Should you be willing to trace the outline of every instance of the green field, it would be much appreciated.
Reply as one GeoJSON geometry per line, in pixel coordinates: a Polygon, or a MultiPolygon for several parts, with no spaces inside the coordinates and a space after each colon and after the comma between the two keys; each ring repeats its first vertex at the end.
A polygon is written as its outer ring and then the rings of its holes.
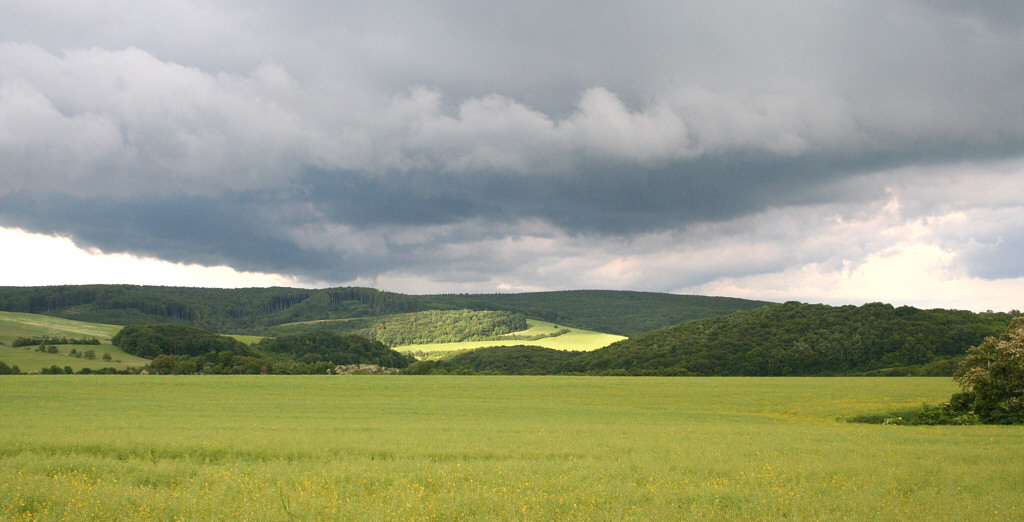
{"type": "Polygon", "coordinates": [[[1024,518],[1024,427],[972,426],[904,427],[845,423],[843,417],[941,401],[956,389],[947,378],[708,378],[357,376],[11,376],[0,378],[0,402],[4,418],[0,433],[0,520],[211,520],[683,520],[687,519],[1008,520],[1024,518]]]}
{"type": "Polygon", "coordinates": [[[131,355],[110,344],[110,340],[123,326],[108,325],[70,320],[43,315],[7,312],[0,312],[0,360],[11,366],[17,365],[21,371],[35,371],[55,365],[61,368],[70,367],[76,371],[86,368],[98,369],[108,367],[121,369],[133,366],[140,367],[148,364],[148,360],[131,355]],[[100,341],[101,345],[55,345],[59,353],[54,354],[37,352],[35,346],[17,347],[11,346],[13,340],[19,337],[66,337],[79,339],[93,337],[100,341]],[[78,352],[93,350],[97,357],[91,360],[70,355],[72,349],[78,352]],[[103,356],[108,353],[112,356],[110,361],[103,360],[103,356]]]}
{"type": "MultiPolygon", "coordinates": [[[[539,346],[559,350],[582,351],[592,351],[626,338],[622,336],[572,328],[568,333],[536,340],[517,340],[513,339],[492,341],[473,341],[453,343],[440,343],[417,345],[407,345],[392,347],[396,350],[405,353],[416,353],[435,354],[462,351],[485,347],[523,345],[539,346]]],[[[529,329],[515,334],[526,336],[545,334],[551,335],[564,327],[551,323],[527,318],[529,329]]]]}
{"type": "Polygon", "coordinates": [[[108,325],[64,319],[45,315],[9,312],[0,312],[0,341],[9,346],[13,339],[20,337],[46,336],[55,337],[94,337],[101,341],[109,344],[110,339],[123,327],[116,325],[108,325]]]}

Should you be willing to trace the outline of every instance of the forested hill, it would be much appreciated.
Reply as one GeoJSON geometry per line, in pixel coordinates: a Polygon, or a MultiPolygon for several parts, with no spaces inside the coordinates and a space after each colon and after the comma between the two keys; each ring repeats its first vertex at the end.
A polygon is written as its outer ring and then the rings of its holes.
{"type": "Polygon", "coordinates": [[[643,292],[600,290],[575,290],[510,294],[487,294],[435,296],[452,307],[482,310],[508,310],[522,313],[526,316],[571,327],[626,336],[630,336],[698,319],[727,315],[738,311],[756,309],[773,303],[735,298],[643,292]]]}
{"type": "Polygon", "coordinates": [[[1000,336],[1014,315],[937,309],[928,310],[877,303],[837,307],[790,302],[724,316],[696,321],[657,330],[616,343],[608,347],[574,357],[558,370],[564,372],[604,373],[608,372],[753,376],[862,374],[904,368],[909,373],[952,374],[953,360],[988,336],[1000,336]]]}
{"type": "Polygon", "coordinates": [[[898,307],[880,303],[837,307],[790,302],[712,318],[697,320],[643,334],[591,352],[565,352],[532,346],[482,348],[438,361],[421,361],[409,368],[416,373],[458,373],[481,372],[516,374],[666,375],[743,376],[912,375],[951,375],[968,349],[981,343],[987,336],[998,337],[1019,312],[978,314],[967,311],[898,307]]]}
{"type": "Polygon", "coordinates": [[[322,289],[268,288],[224,289],[119,285],[70,285],[66,286],[0,287],[0,310],[43,314],[105,324],[134,324],[181,323],[217,332],[258,334],[268,327],[302,321],[367,317],[433,310],[489,310],[518,312],[530,317],[553,322],[566,326],[628,336],[695,319],[717,316],[764,306],[766,302],[729,298],[618,291],[574,291],[508,294],[471,294],[416,296],[352,287],[322,289]]]}

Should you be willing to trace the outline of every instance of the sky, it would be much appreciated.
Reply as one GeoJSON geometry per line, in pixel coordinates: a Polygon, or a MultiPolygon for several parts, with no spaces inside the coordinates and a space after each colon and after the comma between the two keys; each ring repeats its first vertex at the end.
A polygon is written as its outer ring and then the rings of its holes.
{"type": "Polygon", "coordinates": [[[116,283],[217,287],[268,286],[322,287],[359,285],[412,294],[617,289],[837,304],[881,302],[922,307],[1007,311],[1024,305],[1024,3],[997,1],[737,1],[559,2],[168,0],[128,3],[106,0],[5,0],[0,18],[0,285],[116,283]]]}

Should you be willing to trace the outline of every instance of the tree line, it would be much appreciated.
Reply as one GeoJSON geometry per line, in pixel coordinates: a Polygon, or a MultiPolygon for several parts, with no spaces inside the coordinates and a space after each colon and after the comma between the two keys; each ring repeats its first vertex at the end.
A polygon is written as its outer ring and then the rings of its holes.
{"type": "Polygon", "coordinates": [[[355,334],[393,346],[418,344],[492,340],[528,328],[526,317],[520,313],[500,311],[448,310],[429,310],[427,311],[397,314],[357,319],[295,323],[282,325],[268,329],[266,333],[270,335],[282,335],[321,331],[355,334]]]}
{"type": "Polygon", "coordinates": [[[0,310],[44,314],[84,321],[118,325],[170,323],[184,324],[220,333],[262,335],[273,326],[304,321],[363,318],[437,310],[506,311],[571,327],[630,336],[687,321],[761,307],[771,303],[723,297],[689,296],[657,293],[590,290],[504,294],[455,294],[415,296],[357,287],[345,287],[322,289],[268,288],[223,289],[122,285],[63,285],[36,287],[0,287],[0,310]]]}
{"type": "Polygon", "coordinates": [[[129,325],[112,338],[112,343],[128,353],[153,360],[143,369],[148,373],[172,374],[324,374],[338,366],[358,364],[373,365],[389,368],[406,368],[413,358],[390,349],[382,343],[354,335],[343,335],[331,332],[311,332],[264,339],[252,347],[233,338],[185,325],[164,324],[160,325],[129,325]]]}
{"type": "Polygon", "coordinates": [[[67,345],[71,344],[78,345],[97,345],[101,344],[99,340],[94,337],[80,338],[71,338],[64,336],[58,337],[38,336],[36,337],[17,337],[11,341],[11,347],[19,347],[41,345],[67,345]]]}

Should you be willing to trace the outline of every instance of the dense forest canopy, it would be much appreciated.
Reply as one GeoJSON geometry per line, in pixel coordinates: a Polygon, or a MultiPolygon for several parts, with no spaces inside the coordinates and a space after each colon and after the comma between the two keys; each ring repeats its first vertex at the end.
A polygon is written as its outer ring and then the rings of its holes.
{"type": "Polygon", "coordinates": [[[426,309],[415,297],[363,288],[342,288],[315,290],[273,287],[230,289],[120,285],[70,285],[35,287],[0,287],[0,310],[44,314],[90,322],[125,325],[130,324],[181,323],[221,333],[258,333],[265,327],[298,321],[356,317],[415,311],[426,309]]]}
{"type": "Polygon", "coordinates": [[[543,348],[525,349],[521,347],[491,348],[460,354],[436,364],[438,371],[448,371],[462,368],[474,371],[512,373],[572,373],[595,374],[779,376],[816,375],[952,375],[957,364],[969,348],[1004,330],[1014,315],[950,310],[926,310],[875,303],[865,305],[837,307],[790,302],[724,316],[693,321],[630,338],[601,349],[566,356],[564,352],[543,354],[543,348]]]}
{"type": "Polygon", "coordinates": [[[630,336],[697,319],[726,315],[739,311],[763,307],[773,303],[737,298],[610,290],[570,290],[566,291],[536,292],[508,294],[483,294],[436,296],[432,298],[457,307],[481,310],[509,310],[523,313],[527,317],[581,329],[626,336],[630,336]]]}
{"type": "Polygon", "coordinates": [[[240,355],[255,355],[249,346],[233,338],[185,325],[175,324],[155,324],[153,325],[130,325],[125,327],[111,339],[111,343],[127,353],[141,357],[151,359],[161,355],[173,355],[196,356],[209,353],[228,352],[240,355]]]}
{"type": "Polygon", "coordinates": [[[595,372],[614,370],[662,370],[675,369],[701,375],[813,375],[854,374],[895,367],[908,367],[932,363],[938,358],[959,356],[988,336],[998,335],[1013,317],[1006,314],[981,314],[952,310],[927,310],[876,303],[836,307],[790,302],[731,315],[690,322],[644,334],[580,356],[567,367],[570,371],[595,372]]]}
{"type": "Polygon", "coordinates": [[[764,306],[767,302],[720,297],[690,296],[657,293],[589,290],[511,294],[476,294],[413,296],[364,288],[331,288],[327,289],[261,288],[229,289],[111,285],[67,285],[34,287],[0,287],[0,310],[44,314],[85,321],[117,325],[167,323],[185,324],[221,333],[262,334],[271,326],[304,321],[359,318],[435,310],[508,311],[570,327],[628,336],[695,319],[717,316],[764,306]]]}
{"type": "Polygon", "coordinates": [[[252,347],[230,337],[181,324],[162,324],[158,325],[128,325],[112,338],[112,343],[128,353],[153,359],[147,368],[157,373],[190,374],[259,373],[304,374],[328,372],[337,366],[363,364],[391,368],[405,368],[413,358],[390,349],[382,343],[354,335],[343,335],[323,331],[264,339],[252,347]]]}
{"type": "Polygon", "coordinates": [[[266,354],[287,354],[304,363],[315,363],[323,361],[336,365],[369,364],[392,368],[406,368],[414,359],[389,348],[379,341],[373,341],[357,335],[342,335],[331,332],[320,331],[280,337],[263,339],[255,347],[266,354]]]}
{"type": "Polygon", "coordinates": [[[272,336],[320,331],[330,331],[338,333],[351,333],[379,341],[389,346],[491,340],[528,328],[526,317],[520,313],[503,311],[445,310],[430,310],[426,311],[363,318],[292,323],[269,328],[264,333],[272,336]]]}

